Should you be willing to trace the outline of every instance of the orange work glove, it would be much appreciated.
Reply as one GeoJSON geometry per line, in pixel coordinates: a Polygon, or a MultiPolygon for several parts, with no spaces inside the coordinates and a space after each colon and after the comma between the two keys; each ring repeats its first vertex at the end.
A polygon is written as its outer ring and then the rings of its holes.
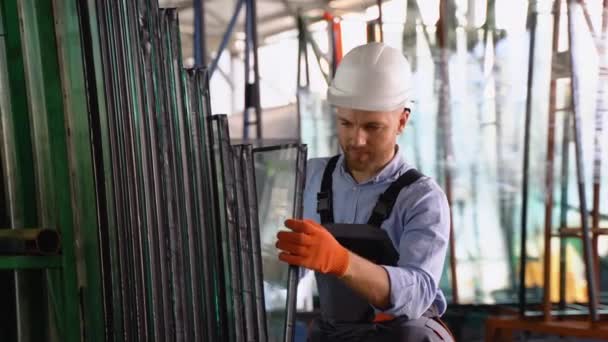
{"type": "Polygon", "coordinates": [[[279,259],[290,264],[300,266],[323,273],[335,275],[339,277],[343,276],[346,272],[349,265],[349,254],[348,250],[339,244],[329,231],[319,224],[312,220],[301,220],[289,219],[285,221],[285,226],[294,232],[281,231],[277,235],[278,240],[275,246],[282,251],[279,255],[279,259]]]}

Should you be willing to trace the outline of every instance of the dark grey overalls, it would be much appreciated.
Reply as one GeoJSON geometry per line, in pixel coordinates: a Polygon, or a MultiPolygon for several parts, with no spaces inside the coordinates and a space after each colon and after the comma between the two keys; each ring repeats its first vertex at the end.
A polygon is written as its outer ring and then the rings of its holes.
{"type": "MultiPolygon", "coordinates": [[[[411,341],[415,342],[430,341],[452,341],[450,334],[439,319],[437,310],[434,305],[419,319],[410,320],[406,317],[397,317],[388,322],[374,323],[375,312],[372,306],[335,276],[322,274],[317,272],[316,277],[320,299],[321,319],[315,320],[310,330],[309,342],[350,341],[360,342],[375,341],[411,341]]],[[[400,191],[420,179],[423,175],[415,169],[410,169],[389,186],[379,198],[366,225],[356,224],[335,224],[333,218],[332,177],[339,156],[334,156],[329,161],[324,171],[320,190],[317,196],[317,209],[323,226],[327,228],[342,245],[358,255],[378,264],[396,266],[399,256],[386,232],[380,228],[383,221],[389,217],[400,191]]]]}

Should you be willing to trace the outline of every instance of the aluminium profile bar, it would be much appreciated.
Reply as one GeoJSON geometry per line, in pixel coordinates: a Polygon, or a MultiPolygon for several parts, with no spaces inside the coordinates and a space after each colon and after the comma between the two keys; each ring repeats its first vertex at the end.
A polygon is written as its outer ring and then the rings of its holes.
{"type": "MultiPolygon", "coordinates": [[[[299,277],[299,267],[290,265],[288,271],[287,299],[286,304],[286,316],[284,328],[283,341],[286,342],[292,342],[295,337],[295,322],[297,293],[297,289],[299,277]]],[[[301,219],[303,214],[303,200],[306,177],[307,145],[297,145],[298,152],[296,162],[295,186],[293,206],[292,213],[294,218],[301,219]]]]}

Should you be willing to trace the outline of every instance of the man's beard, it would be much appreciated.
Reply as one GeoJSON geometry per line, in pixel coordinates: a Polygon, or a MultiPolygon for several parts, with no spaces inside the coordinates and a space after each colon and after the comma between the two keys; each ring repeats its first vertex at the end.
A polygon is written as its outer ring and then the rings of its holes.
{"type": "Polygon", "coordinates": [[[352,171],[365,171],[370,168],[370,167],[373,162],[372,154],[368,151],[361,149],[347,148],[345,151],[345,155],[347,163],[348,168],[352,171]]]}

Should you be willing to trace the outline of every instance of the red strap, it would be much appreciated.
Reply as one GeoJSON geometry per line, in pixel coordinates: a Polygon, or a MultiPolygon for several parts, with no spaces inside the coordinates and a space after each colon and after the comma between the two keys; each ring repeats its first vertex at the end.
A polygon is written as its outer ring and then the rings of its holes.
{"type": "Polygon", "coordinates": [[[378,323],[390,321],[394,319],[395,317],[389,314],[383,313],[378,313],[374,318],[373,322],[376,323],[378,323]]]}

